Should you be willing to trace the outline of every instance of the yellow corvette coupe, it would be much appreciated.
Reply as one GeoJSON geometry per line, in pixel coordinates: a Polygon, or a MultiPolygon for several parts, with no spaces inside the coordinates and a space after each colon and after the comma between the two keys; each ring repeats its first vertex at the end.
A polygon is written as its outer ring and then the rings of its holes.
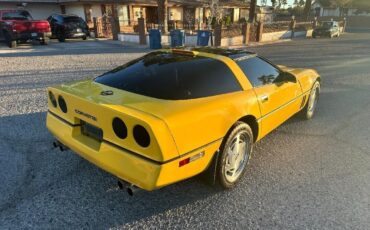
{"type": "Polygon", "coordinates": [[[306,119],[310,119],[314,113],[320,91],[320,77],[317,72],[311,69],[296,69],[275,65],[254,53],[242,50],[211,48],[156,50],[91,80],[72,83],[48,88],[48,100],[47,127],[56,139],[54,146],[62,149],[70,149],[99,167],[116,176],[127,184],[150,191],[194,176],[203,172],[208,175],[215,184],[225,188],[230,188],[237,184],[245,172],[252,153],[253,144],[262,138],[292,116],[298,113],[306,119]]]}

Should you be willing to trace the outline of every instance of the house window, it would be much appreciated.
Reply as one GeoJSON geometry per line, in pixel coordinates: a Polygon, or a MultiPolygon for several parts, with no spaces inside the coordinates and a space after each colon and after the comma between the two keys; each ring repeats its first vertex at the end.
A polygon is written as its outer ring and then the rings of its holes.
{"type": "Polygon", "coordinates": [[[199,22],[203,22],[204,12],[204,8],[196,8],[196,15],[195,19],[199,22]]]}
{"type": "Polygon", "coordinates": [[[119,23],[122,27],[123,26],[129,25],[128,6],[127,5],[120,5],[118,8],[118,13],[119,23]]]}
{"type": "Polygon", "coordinates": [[[133,11],[134,21],[138,21],[139,18],[144,17],[145,13],[144,10],[145,12],[145,8],[141,7],[133,7],[133,11]]]}
{"type": "Polygon", "coordinates": [[[234,8],[233,17],[233,22],[239,22],[240,13],[240,9],[238,8],[234,8]]]}
{"type": "Polygon", "coordinates": [[[183,19],[183,9],[180,7],[171,7],[170,9],[169,7],[168,13],[169,15],[168,16],[169,20],[180,21],[184,20],[183,19]]]}

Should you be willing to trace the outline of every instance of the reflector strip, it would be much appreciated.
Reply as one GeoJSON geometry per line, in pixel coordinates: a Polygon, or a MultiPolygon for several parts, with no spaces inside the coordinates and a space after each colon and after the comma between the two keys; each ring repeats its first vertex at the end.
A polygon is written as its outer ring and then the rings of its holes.
{"type": "Polygon", "coordinates": [[[187,164],[189,164],[189,163],[201,158],[205,155],[205,154],[204,150],[203,152],[197,154],[191,157],[187,158],[184,159],[179,162],[179,167],[181,167],[187,164]]]}

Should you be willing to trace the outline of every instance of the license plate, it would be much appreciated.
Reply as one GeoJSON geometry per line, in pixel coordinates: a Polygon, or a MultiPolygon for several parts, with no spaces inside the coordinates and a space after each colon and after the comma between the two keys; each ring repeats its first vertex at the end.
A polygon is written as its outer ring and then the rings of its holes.
{"type": "Polygon", "coordinates": [[[32,38],[33,37],[37,37],[37,33],[31,33],[32,38]]]}
{"type": "Polygon", "coordinates": [[[93,125],[83,121],[81,121],[81,133],[86,136],[90,137],[101,142],[103,139],[103,133],[102,129],[99,128],[93,125]]]}
{"type": "Polygon", "coordinates": [[[77,32],[81,32],[83,31],[79,28],[78,27],[77,32]]]}

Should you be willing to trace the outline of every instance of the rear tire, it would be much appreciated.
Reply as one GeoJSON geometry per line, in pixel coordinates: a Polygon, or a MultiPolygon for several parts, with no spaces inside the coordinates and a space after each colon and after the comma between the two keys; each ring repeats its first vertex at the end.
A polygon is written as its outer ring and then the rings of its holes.
{"type": "Polygon", "coordinates": [[[59,36],[58,39],[59,42],[65,42],[65,37],[61,36],[59,36]]]}
{"type": "Polygon", "coordinates": [[[12,40],[11,36],[6,32],[5,31],[4,35],[6,42],[7,46],[10,48],[16,48],[17,46],[17,42],[16,40],[12,40]]]}
{"type": "Polygon", "coordinates": [[[216,164],[216,183],[220,186],[225,189],[229,189],[234,187],[240,180],[245,173],[250,158],[252,153],[253,143],[253,133],[249,125],[243,122],[237,122],[233,127],[231,131],[224,141],[224,142],[221,146],[218,159],[212,164],[216,164]]]}
{"type": "Polygon", "coordinates": [[[59,28],[57,35],[58,41],[61,42],[65,42],[65,36],[61,30],[59,28]]]}
{"type": "Polygon", "coordinates": [[[307,120],[311,119],[314,115],[319,97],[320,91],[320,82],[318,81],[316,81],[313,86],[310,93],[308,100],[305,106],[299,113],[300,117],[307,120]]]}
{"type": "Polygon", "coordinates": [[[83,36],[82,38],[83,40],[87,40],[87,36],[83,36]]]}
{"type": "Polygon", "coordinates": [[[40,41],[40,44],[43,45],[48,45],[50,41],[50,38],[46,37],[44,39],[40,41]]]}

